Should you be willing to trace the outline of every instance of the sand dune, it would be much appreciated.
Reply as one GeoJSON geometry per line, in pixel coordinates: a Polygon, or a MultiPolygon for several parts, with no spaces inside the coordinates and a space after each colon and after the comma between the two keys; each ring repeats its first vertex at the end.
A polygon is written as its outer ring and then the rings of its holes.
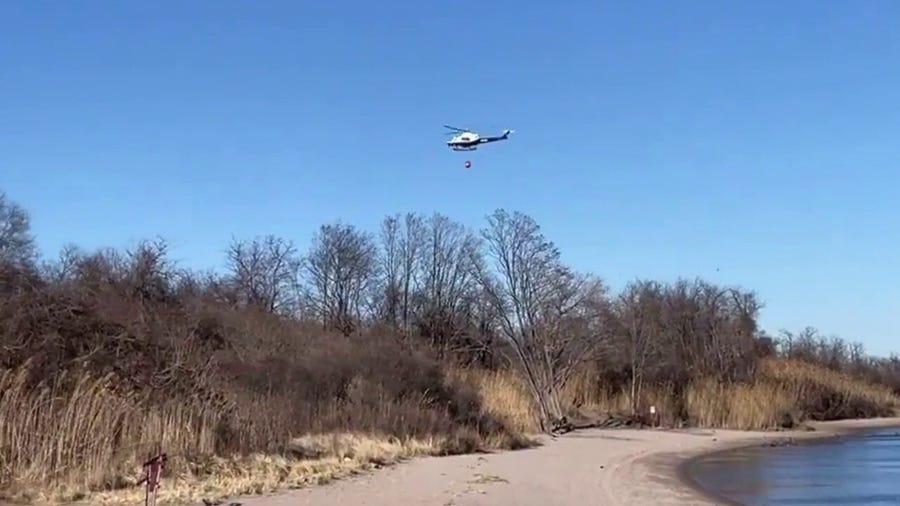
{"type": "Polygon", "coordinates": [[[359,477],[275,496],[238,499],[245,506],[278,506],[347,504],[376,506],[411,505],[458,506],[493,505],[541,506],[556,505],[699,505],[714,504],[680,480],[677,475],[677,464],[687,458],[708,451],[786,437],[808,438],[873,427],[900,425],[900,418],[833,422],[815,424],[816,431],[778,432],[748,432],[724,430],[588,430],[576,432],[554,439],[547,438],[541,448],[493,454],[419,459],[359,477]]]}

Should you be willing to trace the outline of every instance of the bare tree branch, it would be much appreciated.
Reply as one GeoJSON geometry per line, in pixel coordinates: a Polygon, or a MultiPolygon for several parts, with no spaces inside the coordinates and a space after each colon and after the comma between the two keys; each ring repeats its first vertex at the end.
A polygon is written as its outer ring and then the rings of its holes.
{"type": "Polygon", "coordinates": [[[296,302],[293,297],[295,286],[298,282],[301,260],[292,242],[270,235],[248,241],[233,240],[226,254],[230,277],[242,305],[263,309],[271,313],[288,312],[296,309],[296,302]]]}
{"type": "Polygon", "coordinates": [[[362,308],[366,305],[364,299],[371,289],[376,279],[377,269],[377,248],[372,237],[350,225],[338,223],[322,226],[314,238],[312,247],[306,258],[305,266],[309,279],[309,284],[306,293],[306,302],[318,317],[325,328],[335,328],[346,334],[351,334],[363,319],[362,308]]]}

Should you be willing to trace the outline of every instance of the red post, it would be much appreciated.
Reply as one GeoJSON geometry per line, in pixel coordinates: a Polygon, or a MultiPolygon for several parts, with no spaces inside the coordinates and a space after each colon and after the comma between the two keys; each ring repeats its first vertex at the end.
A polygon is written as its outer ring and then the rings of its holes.
{"type": "Polygon", "coordinates": [[[145,483],[145,506],[155,506],[161,481],[165,467],[165,463],[167,459],[167,455],[163,453],[150,458],[143,464],[144,471],[144,475],[141,481],[145,483]]]}

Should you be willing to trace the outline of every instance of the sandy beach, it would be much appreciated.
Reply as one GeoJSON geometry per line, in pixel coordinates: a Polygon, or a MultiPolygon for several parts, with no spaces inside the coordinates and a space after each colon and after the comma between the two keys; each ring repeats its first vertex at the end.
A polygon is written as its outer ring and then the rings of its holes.
{"type": "Polygon", "coordinates": [[[326,485],[271,496],[233,499],[247,506],[276,506],[350,504],[375,506],[410,505],[465,506],[506,504],[523,506],[572,505],[598,504],[607,505],[709,505],[716,504],[679,476],[678,464],[703,453],[790,437],[801,439],[822,437],[879,427],[900,426],[900,418],[811,423],[816,431],[751,432],[726,430],[671,430],[595,429],[579,431],[556,438],[545,438],[541,447],[525,450],[488,454],[418,459],[326,485]]]}

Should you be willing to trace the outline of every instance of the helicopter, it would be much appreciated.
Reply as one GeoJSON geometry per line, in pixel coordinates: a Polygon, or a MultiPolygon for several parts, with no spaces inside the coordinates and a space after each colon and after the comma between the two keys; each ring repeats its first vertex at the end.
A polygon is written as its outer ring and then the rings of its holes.
{"type": "Polygon", "coordinates": [[[450,130],[448,133],[454,135],[446,144],[454,151],[472,151],[476,150],[479,144],[494,142],[508,139],[509,135],[514,131],[508,129],[503,131],[502,135],[496,136],[490,136],[482,137],[477,133],[469,129],[463,129],[447,125],[443,126],[450,130]]]}

